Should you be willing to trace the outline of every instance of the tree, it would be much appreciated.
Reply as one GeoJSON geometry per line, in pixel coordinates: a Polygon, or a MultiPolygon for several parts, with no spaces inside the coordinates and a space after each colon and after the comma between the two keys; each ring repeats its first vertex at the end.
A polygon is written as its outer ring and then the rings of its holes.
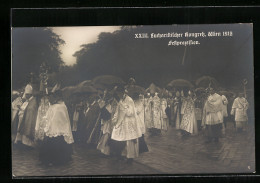
{"type": "Polygon", "coordinates": [[[49,81],[48,79],[49,86],[54,86],[57,82],[61,84],[61,87],[69,86],[77,84],[82,80],[79,80],[80,76],[79,78],[80,73],[78,72],[77,71],[75,65],[71,66],[64,65],[62,66],[61,66],[58,72],[53,72],[53,73],[49,75],[49,81]]]}
{"type": "Polygon", "coordinates": [[[57,72],[64,63],[60,56],[61,53],[59,49],[59,46],[65,43],[60,37],[53,32],[51,28],[13,28],[12,31],[12,85],[14,89],[20,88],[25,85],[28,81],[28,75],[33,72],[37,77],[39,74],[40,65],[45,61],[50,68],[49,73],[53,72],[57,72]]]}

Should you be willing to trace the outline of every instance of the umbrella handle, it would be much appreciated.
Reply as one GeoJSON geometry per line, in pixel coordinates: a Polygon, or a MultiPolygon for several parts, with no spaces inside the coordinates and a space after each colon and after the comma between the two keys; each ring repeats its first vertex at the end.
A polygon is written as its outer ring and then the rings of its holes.
{"type": "Polygon", "coordinates": [[[144,113],[144,124],[145,122],[145,97],[143,95],[143,103],[144,109],[143,107],[144,113]]]}
{"type": "Polygon", "coordinates": [[[247,80],[245,79],[243,80],[244,90],[244,94],[245,98],[247,98],[246,89],[247,80]]]}

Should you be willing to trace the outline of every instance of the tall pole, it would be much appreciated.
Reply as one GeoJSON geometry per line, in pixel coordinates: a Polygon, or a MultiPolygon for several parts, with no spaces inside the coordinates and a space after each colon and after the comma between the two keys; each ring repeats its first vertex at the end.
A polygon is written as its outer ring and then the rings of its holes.
{"type": "Polygon", "coordinates": [[[44,111],[45,111],[46,95],[48,95],[48,89],[47,85],[48,77],[48,67],[45,62],[43,62],[40,67],[40,91],[45,92],[45,95],[43,97],[44,107],[44,111]]]}
{"type": "Polygon", "coordinates": [[[143,103],[144,115],[144,123],[146,127],[145,118],[145,96],[143,94],[143,103]]]}
{"type": "Polygon", "coordinates": [[[246,87],[246,86],[248,82],[245,78],[243,81],[244,91],[244,97],[247,98],[246,87]]]}

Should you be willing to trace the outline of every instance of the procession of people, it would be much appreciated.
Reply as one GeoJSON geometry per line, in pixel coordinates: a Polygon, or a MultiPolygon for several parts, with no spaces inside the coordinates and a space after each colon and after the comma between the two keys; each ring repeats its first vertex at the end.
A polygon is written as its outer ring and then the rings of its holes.
{"type": "Polygon", "coordinates": [[[76,143],[85,148],[95,148],[107,157],[113,157],[130,163],[142,153],[150,152],[149,146],[146,143],[146,137],[165,135],[169,129],[175,129],[184,138],[192,138],[192,136],[200,134],[204,129],[206,143],[217,143],[222,136],[226,126],[227,117],[233,115],[237,132],[241,132],[247,130],[248,119],[247,112],[249,105],[244,94],[240,92],[234,102],[229,101],[229,97],[219,93],[217,90],[210,85],[200,92],[186,86],[176,87],[170,91],[165,89],[163,91],[153,84],[146,90],[141,87],[137,86],[134,78],[130,78],[127,84],[118,82],[110,83],[110,85],[106,79],[101,87],[97,84],[98,78],[90,84],[85,85],[80,91],[74,88],[74,93],[65,96],[65,89],[61,88],[60,84],[56,84],[53,88],[47,87],[46,76],[40,75],[42,77],[39,90],[30,83],[26,85],[24,91],[17,92],[13,92],[12,105],[12,142],[18,146],[38,149],[40,162],[47,165],[63,164],[69,161],[73,152],[73,144],[76,143]]]}

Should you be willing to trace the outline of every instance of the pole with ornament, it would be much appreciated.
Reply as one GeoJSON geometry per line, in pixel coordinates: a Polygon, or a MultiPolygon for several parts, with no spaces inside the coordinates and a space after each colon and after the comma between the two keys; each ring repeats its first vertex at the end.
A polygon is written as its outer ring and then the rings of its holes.
{"type": "Polygon", "coordinates": [[[48,77],[48,67],[46,63],[44,62],[43,62],[40,67],[40,76],[39,74],[40,80],[40,90],[41,92],[45,92],[47,96],[48,94],[48,89],[47,85],[48,77]]]}
{"type": "Polygon", "coordinates": [[[44,104],[42,108],[42,114],[45,114],[48,108],[49,104],[49,103],[46,97],[48,94],[48,82],[47,84],[48,78],[48,67],[46,63],[44,62],[43,62],[40,67],[40,76],[39,74],[40,80],[40,92],[43,92],[44,96],[43,95],[43,100],[44,104]]]}
{"type": "Polygon", "coordinates": [[[245,78],[243,81],[244,93],[244,97],[247,98],[246,86],[248,82],[245,78]]]}

